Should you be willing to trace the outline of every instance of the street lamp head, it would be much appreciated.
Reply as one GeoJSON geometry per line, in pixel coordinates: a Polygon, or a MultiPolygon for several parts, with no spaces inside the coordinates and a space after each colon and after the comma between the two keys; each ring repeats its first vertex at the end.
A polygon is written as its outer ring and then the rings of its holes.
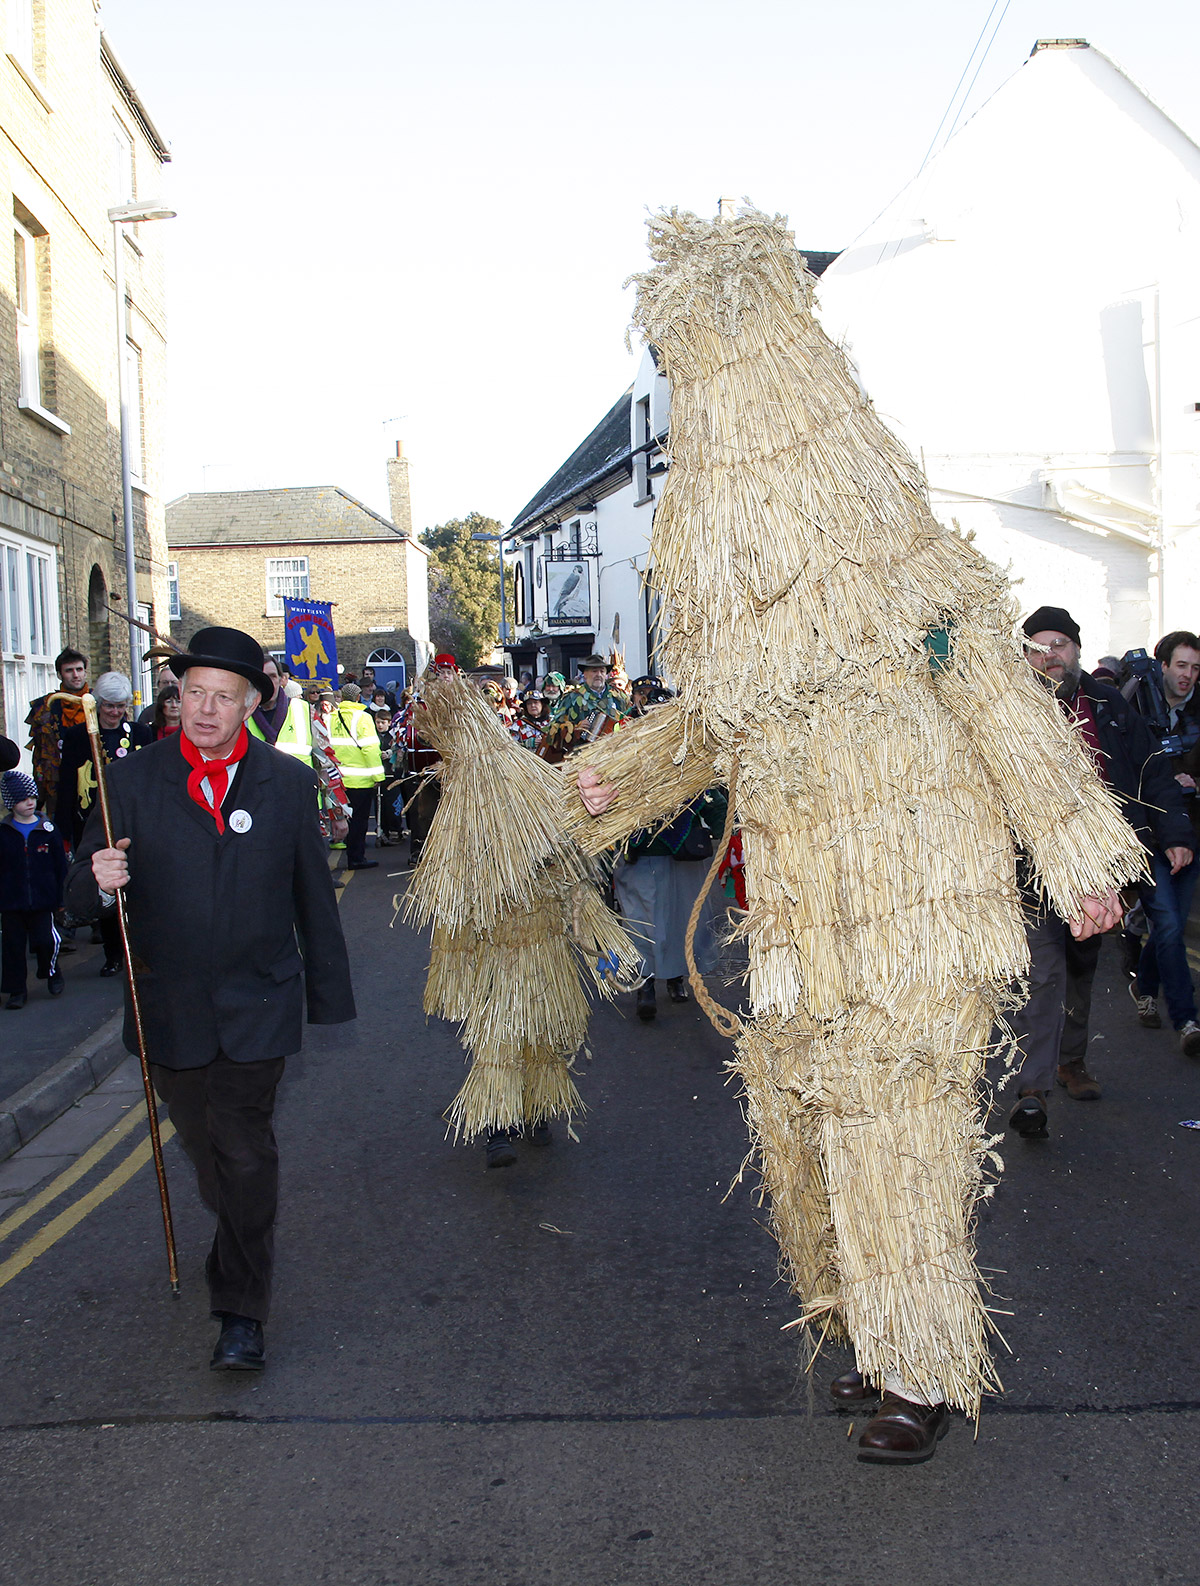
{"type": "Polygon", "coordinates": [[[177,212],[166,207],[159,201],[128,202],[111,208],[107,212],[110,222],[121,224],[175,218],[177,212]]]}
{"type": "Polygon", "coordinates": [[[502,536],[483,533],[472,533],[471,538],[474,541],[496,542],[503,538],[502,536]]]}

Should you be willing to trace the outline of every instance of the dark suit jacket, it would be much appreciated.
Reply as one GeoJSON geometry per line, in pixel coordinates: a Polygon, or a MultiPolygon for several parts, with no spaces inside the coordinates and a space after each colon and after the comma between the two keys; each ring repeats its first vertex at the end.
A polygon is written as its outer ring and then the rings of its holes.
{"type": "MultiPolygon", "coordinates": [[[[302,971],[310,1023],[335,1024],[355,1017],[348,961],[325,845],[318,824],[315,775],[308,767],[252,737],[222,809],[226,830],[218,837],[214,820],[186,793],[188,766],[175,736],[150,745],[107,769],[114,835],[131,839],[126,901],[149,1060],[175,1070],[203,1066],[222,1052],[237,1062],[288,1056],[302,1045],[302,971]],[[238,833],[230,823],[235,810],[250,815],[250,829],[238,833]]],[[[89,858],[106,843],[98,809],[90,816],[65,888],[69,908],[94,918],[98,896],[89,858]]],[[[137,1047],[127,992],[124,1040],[129,1051],[137,1047]]]]}

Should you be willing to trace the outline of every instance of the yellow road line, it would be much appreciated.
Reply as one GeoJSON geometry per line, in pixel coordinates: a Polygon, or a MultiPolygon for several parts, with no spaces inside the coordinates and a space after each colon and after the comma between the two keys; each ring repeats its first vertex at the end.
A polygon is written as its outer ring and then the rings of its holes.
{"type": "MultiPolygon", "coordinates": [[[[151,1159],[151,1143],[148,1135],[122,1162],[90,1191],[56,1217],[31,1239],[0,1265],[0,1289],[41,1256],[126,1183],[151,1159]]],[[[165,1143],[176,1133],[168,1121],[161,1129],[161,1140],[165,1143]]]]}
{"type": "Polygon", "coordinates": [[[140,1104],[135,1106],[71,1165],[24,1206],[0,1223],[0,1242],[5,1239],[31,1217],[73,1185],[110,1151],[140,1122],[145,1122],[145,1109],[140,1104]]]}

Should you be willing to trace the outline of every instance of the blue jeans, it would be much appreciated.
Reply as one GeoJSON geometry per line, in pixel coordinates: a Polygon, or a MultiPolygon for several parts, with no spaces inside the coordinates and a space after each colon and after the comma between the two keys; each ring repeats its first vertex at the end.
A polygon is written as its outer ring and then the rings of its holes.
{"type": "Polygon", "coordinates": [[[1200,860],[1196,860],[1172,877],[1170,864],[1165,855],[1156,852],[1150,861],[1154,884],[1140,883],[1139,891],[1150,926],[1149,938],[1142,951],[1137,970],[1136,987],[1139,996],[1157,996],[1161,985],[1173,1026],[1178,1030],[1198,1017],[1194,990],[1186,953],[1184,934],[1197,881],[1200,877],[1200,860]]]}

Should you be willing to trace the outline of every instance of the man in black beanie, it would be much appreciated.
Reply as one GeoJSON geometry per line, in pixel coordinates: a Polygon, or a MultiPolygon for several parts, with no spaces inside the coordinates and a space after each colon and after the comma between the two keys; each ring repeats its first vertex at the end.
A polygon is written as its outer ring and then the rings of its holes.
{"type": "MultiPolygon", "coordinates": [[[[1123,813],[1147,849],[1147,862],[1160,855],[1173,872],[1193,862],[1192,827],[1169,764],[1145,722],[1116,689],[1090,676],[1081,666],[1081,630],[1065,607],[1041,606],[1024,621],[1027,661],[1046,683],[1087,745],[1100,775],[1119,800],[1123,813]]],[[[1028,1001],[1010,1020],[1025,1057],[1018,1080],[1018,1099],[1009,1123],[1023,1137],[1045,1136],[1048,1096],[1055,1081],[1075,1100],[1099,1100],[1101,1088],[1086,1068],[1091,993],[1102,937],[1077,942],[1065,922],[1026,891],[1026,920],[1031,959],[1028,1001]]],[[[1191,1018],[1181,1029],[1181,1046],[1186,1055],[1200,1056],[1200,1030],[1193,1002],[1191,1018]]]]}

